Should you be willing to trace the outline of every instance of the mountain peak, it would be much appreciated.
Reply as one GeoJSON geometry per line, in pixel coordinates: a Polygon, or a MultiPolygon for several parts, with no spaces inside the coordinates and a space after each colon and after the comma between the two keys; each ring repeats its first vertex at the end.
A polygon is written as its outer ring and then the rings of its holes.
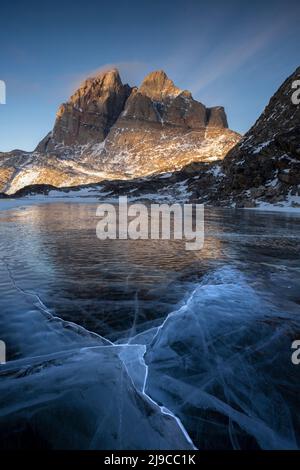
{"type": "Polygon", "coordinates": [[[127,85],[123,85],[118,71],[115,67],[111,69],[102,71],[94,76],[87,78],[75,92],[66,103],[62,104],[57,112],[55,125],[51,137],[47,136],[37,147],[39,151],[52,151],[56,144],[63,144],[68,146],[76,144],[83,145],[90,143],[103,141],[112,126],[116,121],[124,107],[126,101],[131,92],[131,88],[127,85]]]}
{"type": "Polygon", "coordinates": [[[172,80],[168,78],[167,74],[162,70],[158,70],[150,73],[146,76],[138,90],[142,94],[147,96],[155,101],[161,101],[167,97],[176,97],[183,91],[175,86],[172,80]]]}
{"type": "Polygon", "coordinates": [[[139,123],[143,122],[149,125],[153,123],[165,126],[171,125],[185,129],[201,129],[207,127],[227,128],[226,116],[223,108],[214,108],[208,109],[201,103],[194,100],[190,92],[182,90],[176,86],[163,70],[156,70],[147,75],[139,88],[132,88],[127,85],[123,85],[117,68],[113,67],[98,72],[86,79],[70,98],[67,102],[62,104],[57,112],[55,125],[52,132],[41,141],[36,150],[42,152],[52,152],[59,147],[63,146],[84,145],[102,142],[118,119],[129,119],[139,123]]]}
{"type": "Polygon", "coordinates": [[[120,85],[122,83],[119,72],[117,68],[110,68],[112,69],[108,69],[102,70],[91,76],[84,81],[84,85],[86,83],[100,83],[104,84],[109,87],[116,84],[120,85]]]}
{"type": "Polygon", "coordinates": [[[116,68],[101,71],[94,75],[89,77],[85,80],[82,83],[72,96],[70,98],[70,103],[76,103],[80,97],[86,97],[87,99],[91,96],[95,97],[98,94],[102,94],[103,92],[118,91],[123,85],[119,73],[116,68]]]}

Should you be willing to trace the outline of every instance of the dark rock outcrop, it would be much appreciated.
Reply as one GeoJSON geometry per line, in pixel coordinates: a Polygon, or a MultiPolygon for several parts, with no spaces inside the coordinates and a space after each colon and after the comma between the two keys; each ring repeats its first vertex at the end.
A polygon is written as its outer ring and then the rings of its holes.
{"type": "Polygon", "coordinates": [[[236,201],[239,206],[254,205],[263,201],[273,203],[280,202],[288,196],[294,196],[299,194],[300,176],[300,105],[295,105],[292,101],[292,96],[294,92],[293,83],[300,78],[300,66],[295,71],[282,85],[274,95],[257,121],[241,140],[228,154],[222,162],[222,170],[225,175],[220,185],[218,193],[218,202],[222,204],[229,200],[236,201]]]}
{"type": "Polygon", "coordinates": [[[218,106],[216,107],[208,108],[207,111],[207,125],[209,126],[223,128],[228,128],[228,126],[227,117],[225,112],[224,107],[218,106]]]}

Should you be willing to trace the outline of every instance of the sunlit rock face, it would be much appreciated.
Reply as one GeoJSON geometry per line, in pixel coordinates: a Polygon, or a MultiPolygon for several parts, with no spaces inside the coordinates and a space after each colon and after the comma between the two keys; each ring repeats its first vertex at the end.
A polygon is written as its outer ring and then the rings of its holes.
{"type": "Polygon", "coordinates": [[[211,108],[207,108],[201,103],[193,99],[190,91],[178,89],[163,71],[157,71],[149,74],[144,80],[139,88],[134,90],[127,102],[121,118],[143,120],[160,123],[161,124],[182,127],[186,129],[201,129],[210,126],[220,128],[227,128],[228,124],[224,108],[220,107],[211,108]]]}
{"type": "Polygon", "coordinates": [[[44,152],[48,152],[55,149],[58,143],[68,146],[77,144],[80,145],[103,141],[107,135],[111,127],[116,121],[124,106],[124,104],[131,92],[131,88],[127,85],[123,85],[117,70],[111,70],[94,78],[87,79],[71,97],[68,102],[61,105],[58,111],[53,131],[39,144],[37,150],[44,152]]]}
{"type": "Polygon", "coordinates": [[[129,119],[147,120],[167,125],[179,126],[184,128],[197,129],[205,127],[207,123],[207,111],[205,106],[193,99],[191,93],[187,91],[183,91],[176,87],[163,71],[151,72],[146,78],[145,78],[140,87],[136,89],[126,104],[123,116],[129,119]]]}
{"type": "Polygon", "coordinates": [[[49,184],[57,187],[78,185],[99,182],[106,179],[128,179],[170,171],[177,170],[194,161],[207,162],[222,159],[226,154],[241,138],[238,134],[228,129],[226,114],[222,107],[207,108],[201,103],[193,99],[191,92],[177,88],[162,70],[153,72],[146,77],[139,88],[122,84],[118,71],[113,69],[86,80],[67,102],[60,106],[53,130],[40,142],[35,151],[29,154],[25,152],[0,154],[0,193],[12,194],[26,186],[37,184],[49,184]]]}

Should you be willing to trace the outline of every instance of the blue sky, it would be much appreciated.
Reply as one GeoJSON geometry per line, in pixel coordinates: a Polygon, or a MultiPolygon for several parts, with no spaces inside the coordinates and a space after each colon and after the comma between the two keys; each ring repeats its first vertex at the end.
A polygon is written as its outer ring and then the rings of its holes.
{"type": "Polygon", "coordinates": [[[225,105],[231,129],[244,133],[252,125],[280,84],[299,66],[300,14],[300,2],[295,0],[267,1],[191,1],[164,0],[138,1],[68,1],[36,2],[28,0],[1,3],[0,56],[0,80],[5,80],[7,88],[7,105],[0,105],[0,152],[17,148],[32,150],[53,125],[58,104],[66,100],[82,79],[99,69],[110,64],[119,68],[123,81],[138,85],[148,72],[163,68],[178,87],[191,90],[194,97],[208,106],[225,105]]]}

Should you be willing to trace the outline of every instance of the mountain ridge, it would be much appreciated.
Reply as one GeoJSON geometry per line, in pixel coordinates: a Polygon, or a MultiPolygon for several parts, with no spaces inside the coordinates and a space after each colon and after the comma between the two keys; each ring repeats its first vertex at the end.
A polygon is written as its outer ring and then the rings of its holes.
{"type": "Polygon", "coordinates": [[[209,161],[225,157],[226,152],[240,139],[240,135],[228,129],[227,118],[223,107],[206,108],[203,104],[193,99],[191,92],[177,88],[163,71],[154,71],[147,75],[139,87],[132,87],[122,83],[119,73],[115,68],[86,79],[69,99],[59,107],[53,129],[37,146],[34,152],[15,152],[2,154],[0,162],[0,192],[12,194],[26,186],[33,184],[48,184],[58,187],[94,183],[106,179],[127,179],[179,169],[193,161],[209,161]]]}
{"type": "MultiPolygon", "coordinates": [[[[163,174],[151,175],[129,180],[103,181],[99,184],[78,187],[73,190],[69,188],[62,189],[59,193],[66,194],[80,195],[82,191],[87,195],[95,196],[101,198],[116,198],[120,195],[127,195],[133,200],[154,200],[164,202],[172,201],[205,203],[214,206],[241,208],[261,208],[267,210],[283,210],[300,209],[300,104],[296,105],[291,101],[294,90],[293,83],[300,78],[300,67],[298,67],[284,82],[274,94],[260,116],[249,130],[224,158],[216,161],[193,161],[182,167],[163,174]]],[[[54,187],[26,187],[17,195],[36,194],[42,192],[49,195],[54,187]]]]}

